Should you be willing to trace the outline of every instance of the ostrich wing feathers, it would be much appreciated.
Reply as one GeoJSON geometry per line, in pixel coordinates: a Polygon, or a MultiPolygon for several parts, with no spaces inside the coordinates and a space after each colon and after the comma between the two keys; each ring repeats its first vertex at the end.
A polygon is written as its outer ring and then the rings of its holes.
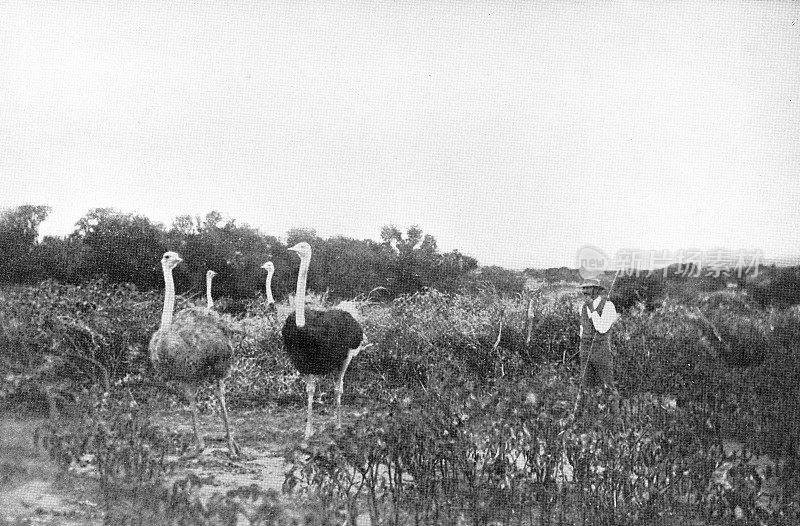
{"type": "Polygon", "coordinates": [[[344,311],[348,313],[356,320],[360,322],[361,320],[361,314],[358,308],[358,304],[354,301],[342,301],[335,306],[334,309],[344,311]]]}
{"type": "MultiPolygon", "coordinates": [[[[223,378],[233,361],[233,350],[232,345],[218,319],[214,319],[213,313],[209,315],[198,312],[188,312],[184,311],[175,317],[174,322],[167,328],[158,330],[151,338],[149,347],[151,359],[158,373],[167,380],[195,381],[199,380],[223,378]]],[[[206,309],[186,309],[201,311],[206,309]]]]}
{"type": "Polygon", "coordinates": [[[221,314],[217,311],[202,307],[191,307],[183,310],[176,315],[173,324],[179,326],[192,326],[200,324],[208,324],[216,327],[224,333],[229,339],[233,333],[242,333],[241,329],[238,329],[235,322],[227,315],[221,314]]]}
{"type": "Polygon", "coordinates": [[[186,327],[198,324],[206,324],[215,326],[221,330],[225,330],[225,323],[218,312],[204,307],[191,307],[183,310],[176,314],[173,321],[174,325],[186,327]]]}

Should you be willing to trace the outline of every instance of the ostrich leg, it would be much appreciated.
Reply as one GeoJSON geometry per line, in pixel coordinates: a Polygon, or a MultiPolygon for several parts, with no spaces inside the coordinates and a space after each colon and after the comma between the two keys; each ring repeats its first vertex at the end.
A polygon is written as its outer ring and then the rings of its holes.
{"type": "Polygon", "coordinates": [[[307,419],[305,433],[305,440],[309,439],[313,435],[312,422],[312,409],[316,383],[316,377],[313,375],[307,375],[305,379],[307,396],[307,419]]]}
{"type": "Polygon", "coordinates": [[[197,443],[197,453],[199,454],[203,452],[205,448],[204,440],[199,431],[198,422],[198,413],[196,401],[197,388],[194,386],[184,385],[184,393],[189,402],[191,413],[193,429],[197,443]]]}
{"type": "Polygon", "coordinates": [[[222,416],[225,428],[226,436],[231,457],[234,458],[238,458],[241,454],[240,448],[234,439],[229,423],[229,418],[225,400],[225,384],[224,379],[219,379],[218,384],[218,396],[220,401],[222,412],[222,416]]]}
{"type": "Polygon", "coordinates": [[[335,408],[337,421],[336,425],[337,429],[341,428],[342,419],[341,418],[341,398],[343,391],[343,379],[347,369],[352,359],[358,355],[364,346],[362,345],[357,348],[349,350],[347,357],[344,362],[338,376],[334,387],[335,397],[335,408]]]}

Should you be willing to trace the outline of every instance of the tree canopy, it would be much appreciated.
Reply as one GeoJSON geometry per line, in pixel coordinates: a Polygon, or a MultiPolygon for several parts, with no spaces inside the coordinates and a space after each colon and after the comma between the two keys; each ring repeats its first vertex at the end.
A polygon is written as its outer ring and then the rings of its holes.
{"type": "Polygon", "coordinates": [[[286,248],[300,241],[310,242],[314,255],[309,274],[309,288],[336,298],[351,298],[383,286],[390,297],[429,288],[448,291],[457,289],[478,266],[477,260],[456,251],[441,254],[434,237],[415,225],[403,232],[394,225],[383,226],[379,242],[338,236],[322,239],[312,228],[294,228],[287,231],[284,244],[279,238],[211,211],[205,217],[184,215],[176,217],[168,228],[145,217],[108,208],[93,208],[76,222],[74,231],[66,237],[48,236],[39,241],[38,228],[51,209],[42,205],[26,205],[4,211],[0,217],[0,247],[7,256],[0,262],[0,281],[7,283],[32,283],[51,278],[67,283],[81,283],[101,276],[113,283],[130,282],[143,291],[160,288],[163,282],[158,261],[166,250],[178,251],[185,260],[174,272],[178,292],[200,295],[204,292],[206,271],[213,268],[218,274],[214,282],[214,296],[241,299],[253,297],[263,291],[266,274],[260,265],[271,260],[277,268],[272,283],[275,296],[280,298],[293,291],[300,260],[286,248]]]}

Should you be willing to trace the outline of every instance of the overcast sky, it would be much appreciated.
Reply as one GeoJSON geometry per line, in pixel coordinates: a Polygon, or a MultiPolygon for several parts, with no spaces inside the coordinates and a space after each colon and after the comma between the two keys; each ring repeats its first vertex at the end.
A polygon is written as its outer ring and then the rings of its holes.
{"type": "Polygon", "coordinates": [[[485,264],[511,268],[572,266],[580,247],[590,243],[612,254],[621,249],[760,249],[769,257],[800,255],[800,2],[672,2],[336,1],[151,1],[0,1],[0,207],[45,203],[54,209],[41,231],[64,236],[91,207],[109,207],[143,214],[168,226],[176,215],[216,211],[280,237],[291,227],[314,227],[320,235],[378,239],[381,225],[418,226],[436,237],[442,250],[458,249],[485,264]]]}

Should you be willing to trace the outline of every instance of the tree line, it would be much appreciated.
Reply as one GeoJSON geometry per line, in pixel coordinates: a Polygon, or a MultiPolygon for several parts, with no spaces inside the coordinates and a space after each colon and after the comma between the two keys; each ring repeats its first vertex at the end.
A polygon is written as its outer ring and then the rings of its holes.
{"type": "MultiPolygon", "coordinates": [[[[313,229],[299,228],[288,230],[284,241],[214,211],[203,216],[177,216],[169,227],[152,222],[149,218],[108,208],[93,208],[76,222],[74,231],[65,237],[46,236],[39,241],[39,227],[51,211],[47,205],[24,205],[0,211],[0,284],[34,284],[50,278],[65,284],[79,284],[100,276],[113,283],[132,283],[144,291],[163,287],[159,259],[166,250],[178,251],[186,260],[174,272],[178,293],[201,294],[205,286],[205,272],[211,268],[219,273],[214,282],[215,296],[241,300],[252,298],[264,289],[265,271],[259,267],[271,259],[276,268],[272,291],[278,300],[294,290],[299,261],[285,249],[302,240],[310,243],[315,251],[309,274],[309,287],[316,292],[328,292],[332,298],[352,298],[379,287],[386,299],[432,287],[444,292],[487,286],[500,293],[522,293],[528,278],[549,283],[581,281],[578,271],[570,268],[530,269],[519,272],[496,266],[479,267],[476,259],[454,250],[446,253],[439,252],[435,238],[415,225],[403,232],[392,224],[381,228],[380,241],[358,240],[342,236],[321,239],[313,229]]],[[[726,287],[732,278],[703,276],[686,278],[683,270],[668,268],[670,272],[618,277],[612,297],[621,309],[629,308],[639,302],[652,309],[667,296],[687,300],[726,287]]],[[[800,267],[773,267],[760,267],[758,275],[735,282],[762,306],[786,307],[800,303],[800,267]]]]}
{"type": "Polygon", "coordinates": [[[309,275],[309,287],[316,292],[327,292],[333,298],[351,298],[378,288],[389,298],[430,287],[445,291],[457,290],[478,268],[477,260],[456,250],[445,253],[439,251],[434,237],[415,225],[403,232],[393,225],[384,226],[380,233],[381,242],[339,236],[323,239],[313,229],[297,228],[287,231],[285,241],[212,211],[203,217],[186,215],[176,217],[168,228],[143,216],[107,208],[93,208],[77,221],[73,232],[65,236],[46,236],[39,241],[39,227],[51,211],[47,205],[24,205],[0,211],[0,282],[8,284],[35,284],[47,279],[74,284],[101,277],[113,283],[131,283],[141,290],[153,290],[164,286],[159,260],[164,251],[178,251],[185,260],[174,272],[178,293],[200,293],[204,292],[206,271],[212,269],[218,273],[214,283],[215,295],[236,299],[252,298],[264,290],[266,273],[260,266],[270,260],[277,268],[271,285],[278,300],[293,291],[300,261],[285,249],[301,241],[308,241],[315,251],[309,275]]]}

